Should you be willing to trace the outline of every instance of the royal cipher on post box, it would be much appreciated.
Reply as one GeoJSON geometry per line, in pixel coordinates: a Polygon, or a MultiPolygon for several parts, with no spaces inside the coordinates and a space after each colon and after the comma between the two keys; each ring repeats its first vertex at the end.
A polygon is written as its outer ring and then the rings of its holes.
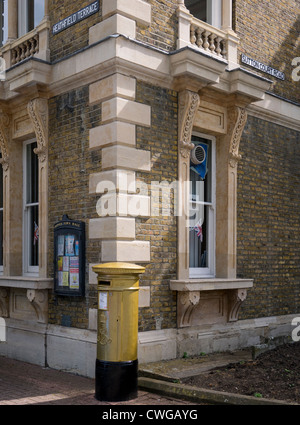
{"type": "Polygon", "coordinates": [[[57,222],[54,227],[54,292],[59,295],[70,296],[84,296],[85,290],[85,223],[80,221],[69,219],[67,215],[64,215],[61,221],[57,222]]]}

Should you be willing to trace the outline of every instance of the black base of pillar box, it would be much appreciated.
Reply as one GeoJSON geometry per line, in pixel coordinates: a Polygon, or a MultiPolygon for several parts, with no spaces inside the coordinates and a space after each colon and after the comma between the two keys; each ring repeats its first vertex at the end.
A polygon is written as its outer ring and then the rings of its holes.
{"type": "Polygon", "coordinates": [[[138,360],[123,362],[115,362],[103,361],[96,359],[95,391],[95,396],[98,401],[125,401],[137,398],[138,388],[138,360]]]}

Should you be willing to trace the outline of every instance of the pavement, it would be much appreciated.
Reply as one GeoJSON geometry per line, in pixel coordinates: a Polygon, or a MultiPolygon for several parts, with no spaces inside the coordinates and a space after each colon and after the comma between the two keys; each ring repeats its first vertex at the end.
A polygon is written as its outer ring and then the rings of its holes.
{"type": "MultiPolygon", "coordinates": [[[[179,383],[179,379],[206,372],[211,369],[235,362],[251,360],[251,352],[246,349],[231,353],[218,353],[196,358],[186,358],[143,364],[139,364],[138,398],[124,402],[107,402],[95,400],[95,380],[65,372],[39,366],[0,356],[0,406],[9,405],[94,405],[111,406],[121,405],[132,406],[174,406],[230,404],[274,404],[273,401],[190,387],[179,383]]],[[[279,402],[275,404],[285,404],[279,402]]]]}
{"type": "Polygon", "coordinates": [[[76,375],[70,373],[47,368],[0,356],[0,406],[9,405],[106,405],[177,405],[188,405],[196,403],[186,400],[181,400],[171,396],[163,396],[151,391],[144,389],[138,389],[138,398],[124,402],[106,402],[95,400],[95,380],[93,379],[76,375]]]}

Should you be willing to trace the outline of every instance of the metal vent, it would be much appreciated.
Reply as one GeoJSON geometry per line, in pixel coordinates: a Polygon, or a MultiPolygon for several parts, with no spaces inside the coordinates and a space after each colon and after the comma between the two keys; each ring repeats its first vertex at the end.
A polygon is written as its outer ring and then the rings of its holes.
{"type": "Polygon", "coordinates": [[[200,145],[196,145],[191,152],[191,162],[196,165],[200,164],[204,162],[206,158],[206,154],[205,149],[200,145]]]}

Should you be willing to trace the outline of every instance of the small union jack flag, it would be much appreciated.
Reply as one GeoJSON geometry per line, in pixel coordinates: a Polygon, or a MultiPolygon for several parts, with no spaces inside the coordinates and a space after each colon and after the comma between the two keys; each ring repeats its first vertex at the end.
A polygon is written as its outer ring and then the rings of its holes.
{"type": "Polygon", "coordinates": [[[39,229],[38,225],[34,222],[34,238],[33,243],[35,246],[36,242],[38,242],[39,238],[39,229]]]}
{"type": "Polygon", "coordinates": [[[194,229],[196,233],[198,238],[200,238],[201,242],[203,241],[203,237],[202,226],[200,224],[196,224],[196,227],[195,225],[194,229]]]}

